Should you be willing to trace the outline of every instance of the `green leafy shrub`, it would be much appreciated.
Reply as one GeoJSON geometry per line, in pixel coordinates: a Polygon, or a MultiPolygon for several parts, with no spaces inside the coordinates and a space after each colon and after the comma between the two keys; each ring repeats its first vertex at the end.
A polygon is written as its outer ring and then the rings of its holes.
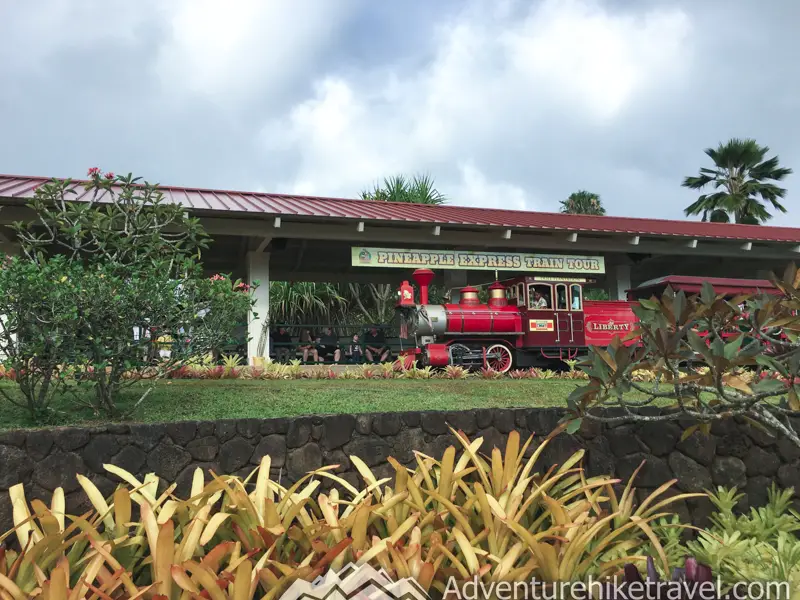
{"type": "MultiPolygon", "coordinates": [[[[63,366],[75,359],[79,347],[76,333],[80,326],[79,297],[82,266],[70,263],[63,255],[44,259],[37,264],[20,257],[8,257],[0,267],[0,331],[0,353],[3,357],[3,370],[7,378],[16,382],[24,400],[23,406],[35,421],[49,421],[52,417],[49,409],[51,401],[73,381],[72,372],[63,366]]],[[[7,401],[20,405],[19,398],[0,387],[0,393],[7,401]]]]}
{"type": "Polygon", "coordinates": [[[700,532],[698,539],[686,543],[686,551],[709,566],[729,585],[739,581],[784,581],[790,583],[795,593],[800,593],[800,540],[796,534],[800,529],[800,515],[791,508],[793,489],[779,491],[774,484],[768,491],[768,502],[764,507],[754,508],[739,516],[733,511],[742,497],[735,489],[720,488],[708,495],[717,510],[711,517],[711,526],[706,530],[700,532]]]}
{"type": "Polygon", "coordinates": [[[236,325],[245,318],[253,303],[249,286],[221,275],[204,277],[199,259],[208,239],[198,220],[188,217],[182,206],[166,202],[157,187],[130,176],[100,175],[99,169],[91,169],[80,202],[71,202],[79,187],[70,180],[55,180],[38,187],[30,205],[36,214],[34,221],[14,224],[22,255],[6,262],[0,276],[0,314],[5,314],[0,350],[6,355],[6,366],[13,370],[32,417],[40,420],[53,395],[67,384],[66,373],[87,393],[75,393],[77,399],[88,402],[96,412],[117,416],[117,401],[121,390],[136,383],[147,382],[136,406],[148,396],[155,381],[175,374],[178,368],[231,341],[236,325]],[[164,345],[170,349],[164,357],[159,354],[164,345]]]}

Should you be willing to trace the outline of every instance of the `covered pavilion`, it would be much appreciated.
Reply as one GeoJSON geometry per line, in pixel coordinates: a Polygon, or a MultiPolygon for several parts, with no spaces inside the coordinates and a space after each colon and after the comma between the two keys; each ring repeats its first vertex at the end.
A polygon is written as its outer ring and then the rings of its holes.
{"type": "MultiPolygon", "coordinates": [[[[361,266],[353,248],[473,251],[484,253],[529,253],[603,258],[603,269],[591,278],[614,299],[623,299],[627,288],[664,275],[752,278],[764,278],[771,272],[782,272],[786,265],[800,257],[800,228],[605,216],[593,216],[492,209],[447,205],[433,206],[346,199],[160,186],[167,200],[182,205],[201,222],[214,241],[203,259],[208,272],[224,272],[251,281],[261,281],[255,302],[259,319],[250,319],[248,356],[253,358],[269,304],[269,281],[365,282],[397,284],[408,277],[411,267],[361,266]]],[[[25,205],[38,186],[48,181],[46,177],[0,175],[0,250],[7,254],[16,252],[14,235],[7,225],[33,217],[25,205]]],[[[445,287],[455,288],[471,283],[484,283],[498,271],[501,277],[512,274],[489,264],[484,270],[450,268],[440,271],[445,287]]],[[[74,200],[80,201],[83,190],[79,188],[74,200]]]]}

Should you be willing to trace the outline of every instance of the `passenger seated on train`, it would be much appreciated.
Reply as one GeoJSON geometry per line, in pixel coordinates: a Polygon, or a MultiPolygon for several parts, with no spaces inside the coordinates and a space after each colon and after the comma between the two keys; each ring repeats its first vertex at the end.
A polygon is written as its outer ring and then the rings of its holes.
{"type": "Polygon", "coordinates": [[[386,342],[384,333],[374,325],[364,334],[365,353],[368,361],[375,363],[380,362],[385,362],[389,355],[390,349],[386,342]]]}
{"type": "Polygon", "coordinates": [[[532,309],[548,309],[548,301],[538,289],[535,289],[534,292],[530,307],[532,309]]]}

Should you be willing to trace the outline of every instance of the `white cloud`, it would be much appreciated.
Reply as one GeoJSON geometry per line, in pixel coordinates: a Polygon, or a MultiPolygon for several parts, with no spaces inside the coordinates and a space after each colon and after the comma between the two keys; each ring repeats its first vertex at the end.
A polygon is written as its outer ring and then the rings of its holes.
{"type": "Polygon", "coordinates": [[[335,2],[320,2],[312,0],[240,0],[225,3],[218,0],[173,0],[169,22],[170,38],[160,49],[156,70],[164,85],[184,98],[186,94],[197,93],[208,97],[227,109],[234,110],[241,102],[269,89],[280,90],[298,74],[302,74],[335,32],[337,24],[345,17],[352,4],[350,0],[335,2]]]}
{"type": "Polygon", "coordinates": [[[641,15],[613,13],[592,0],[543,0],[520,15],[521,3],[475,0],[470,7],[436,29],[433,57],[421,70],[411,74],[397,72],[391,64],[345,77],[329,76],[317,84],[313,96],[297,104],[288,116],[268,120],[261,134],[268,154],[294,149],[300,161],[277,187],[297,192],[353,196],[371,181],[396,173],[430,172],[437,177],[437,186],[459,204],[554,209],[557,198],[547,198],[547,207],[533,200],[548,193],[538,187],[535,171],[549,161],[547,146],[560,145],[563,133],[580,140],[580,132],[608,128],[646,94],[668,91],[680,82],[680,73],[690,59],[684,47],[690,29],[688,17],[678,9],[654,9],[641,15]]]}
{"type": "Polygon", "coordinates": [[[133,2],[122,0],[40,0],[36,2],[9,2],[0,7],[0,70],[46,72],[45,62],[65,50],[84,49],[112,43],[120,45],[135,45],[140,26],[150,22],[157,22],[161,15],[161,9],[157,0],[137,0],[133,2]]]}
{"type": "Polygon", "coordinates": [[[492,208],[498,208],[514,210],[533,210],[542,209],[540,203],[528,195],[522,187],[505,182],[499,181],[490,182],[482,172],[472,163],[466,163],[459,166],[460,181],[454,190],[452,196],[457,199],[459,204],[492,208]]]}

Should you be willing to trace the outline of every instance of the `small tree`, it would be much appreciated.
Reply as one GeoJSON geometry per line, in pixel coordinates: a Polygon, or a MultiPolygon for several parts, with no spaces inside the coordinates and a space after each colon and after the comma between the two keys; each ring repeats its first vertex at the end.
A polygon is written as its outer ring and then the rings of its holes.
{"type": "MultiPolygon", "coordinates": [[[[45,282],[54,260],[69,266],[63,280],[71,285],[71,296],[53,299],[53,311],[76,315],[63,335],[74,339],[69,358],[81,383],[92,386],[92,406],[98,411],[118,415],[118,392],[133,383],[149,380],[135,407],[150,393],[153,384],[185,361],[205,354],[231,340],[239,317],[252,307],[251,289],[245,284],[220,276],[209,279],[202,275],[199,252],[207,246],[207,236],[197,220],[189,217],[182,206],[166,202],[157,187],[130,176],[120,178],[109,173],[101,177],[99,169],[91,169],[80,203],[72,201],[77,187],[71,180],[53,181],[38,188],[30,204],[38,216],[32,222],[15,224],[24,259],[38,282],[45,282]],[[170,356],[154,362],[155,347],[160,343],[170,343],[170,356]]],[[[34,347],[34,357],[38,360],[42,352],[34,347]]]]}
{"type": "Polygon", "coordinates": [[[618,337],[608,349],[592,348],[588,359],[580,367],[589,375],[589,383],[576,389],[567,400],[573,417],[594,419],[612,423],[628,421],[673,421],[689,417],[697,423],[694,428],[708,432],[711,422],[740,416],[758,427],[782,434],[800,447],[800,438],[800,280],[796,267],[792,264],[781,279],[773,278],[780,295],[754,294],[729,299],[715,293],[709,283],[703,286],[701,294],[690,297],[668,289],[660,299],[641,300],[634,310],[639,322],[637,330],[630,335],[635,344],[625,345],[618,337]],[[645,369],[655,375],[652,383],[644,383],[636,375],[645,369]],[[642,407],[666,405],[669,409],[655,415],[652,411],[639,411],[642,407]]]}

